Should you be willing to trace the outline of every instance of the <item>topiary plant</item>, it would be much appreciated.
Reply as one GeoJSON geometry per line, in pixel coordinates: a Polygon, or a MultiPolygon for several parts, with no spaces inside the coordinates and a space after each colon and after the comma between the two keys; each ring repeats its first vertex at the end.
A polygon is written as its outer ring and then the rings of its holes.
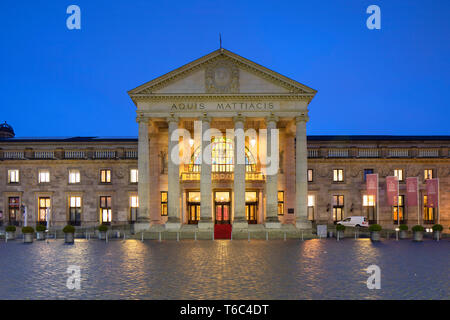
{"type": "Polygon", "coordinates": [[[345,230],[345,226],[341,224],[337,224],[336,226],[336,230],[339,231],[344,231],[345,230]]]}
{"type": "Polygon", "coordinates": [[[369,231],[372,232],[378,232],[382,230],[382,229],[381,225],[375,224],[373,224],[369,226],[369,231]]]}
{"type": "Polygon", "coordinates": [[[407,231],[408,230],[408,226],[404,224],[402,224],[399,226],[399,230],[402,231],[407,231]]]}
{"type": "Polygon", "coordinates": [[[436,224],[432,227],[433,231],[437,231],[442,232],[443,230],[443,226],[439,224],[436,224]]]}
{"type": "Polygon", "coordinates": [[[22,227],[22,233],[25,234],[30,234],[34,233],[34,228],[30,226],[26,226],[22,227]]]}
{"type": "Polygon", "coordinates": [[[66,233],[75,233],[75,227],[71,225],[67,225],[63,228],[63,232],[66,233]]]}
{"type": "Polygon", "coordinates": [[[106,232],[108,231],[108,227],[105,225],[101,225],[98,227],[98,231],[101,232],[106,232]]]}
{"type": "Polygon", "coordinates": [[[412,231],[415,232],[422,232],[424,231],[424,227],[420,225],[416,225],[412,227],[412,231]]]}
{"type": "Polygon", "coordinates": [[[44,232],[46,231],[46,227],[43,225],[40,224],[36,226],[36,231],[39,232],[44,232]]]}
{"type": "Polygon", "coordinates": [[[5,231],[8,232],[14,232],[16,231],[16,227],[12,225],[8,225],[10,226],[6,226],[5,231]]]}

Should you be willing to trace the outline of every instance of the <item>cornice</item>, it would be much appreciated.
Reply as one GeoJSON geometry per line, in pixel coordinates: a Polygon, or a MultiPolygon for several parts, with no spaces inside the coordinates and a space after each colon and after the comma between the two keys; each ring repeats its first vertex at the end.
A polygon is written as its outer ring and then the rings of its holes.
{"type": "Polygon", "coordinates": [[[245,101],[258,100],[264,101],[277,100],[300,101],[306,101],[309,103],[313,98],[315,94],[256,94],[248,93],[246,94],[173,94],[153,94],[149,95],[145,94],[135,94],[131,96],[132,100],[136,103],[138,102],[153,101],[225,101],[241,100],[245,101]]]}

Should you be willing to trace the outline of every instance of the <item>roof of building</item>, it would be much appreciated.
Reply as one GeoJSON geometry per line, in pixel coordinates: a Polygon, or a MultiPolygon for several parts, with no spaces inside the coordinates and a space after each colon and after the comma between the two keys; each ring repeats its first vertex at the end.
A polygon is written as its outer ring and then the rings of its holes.
{"type": "Polygon", "coordinates": [[[5,121],[5,122],[0,124],[0,131],[5,131],[10,133],[14,135],[14,131],[12,127],[5,121]]]}

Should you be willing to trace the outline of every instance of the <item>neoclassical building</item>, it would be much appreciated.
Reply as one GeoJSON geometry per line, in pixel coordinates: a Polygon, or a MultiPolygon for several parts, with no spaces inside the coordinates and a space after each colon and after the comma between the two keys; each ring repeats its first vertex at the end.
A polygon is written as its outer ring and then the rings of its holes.
{"type": "Polygon", "coordinates": [[[48,223],[53,227],[61,227],[68,223],[82,227],[106,223],[114,225],[132,225],[135,231],[158,229],[175,230],[185,229],[212,230],[215,225],[231,225],[234,231],[257,227],[273,230],[286,227],[309,230],[317,224],[332,224],[349,216],[364,216],[373,223],[377,221],[388,229],[400,221],[409,225],[442,223],[448,229],[450,222],[450,136],[307,136],[308,106],[316,94],[315,90],[224,49],[220,49],[127,92],[136,106],[139,138],[88,138],[78,137],[53,139],[15,138],[13,129],[5,123],[0,128],[0,221],[4,224],[19,224],[23,222],[25,207],[27,220],[33,223],[48,223]],[[400,204],[394,208],[386,204],[385,177],[395,175],[400,179],[400,204]],[[406,177],[419,177],[419,206],[408,207],[404,198],[406,193],[404,181],[406,177]],[[427,178],[440,178],[440,207],[428,207],[425,186],[427,178]],[[365,175],[370,173],[379,173],[380,187],[378,202],[366,193],[365,175]],[[210,161],[204,161],[206,155],[210,155],[210,161]]]}

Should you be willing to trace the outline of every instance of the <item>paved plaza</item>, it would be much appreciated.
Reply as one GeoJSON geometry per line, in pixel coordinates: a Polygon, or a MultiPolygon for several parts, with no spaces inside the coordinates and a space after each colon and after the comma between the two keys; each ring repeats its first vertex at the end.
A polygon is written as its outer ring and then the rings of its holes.
{"type": "Polygon", "coordinates": [[[229,241],[164,241],[114,240],[107,242],[96,240],[77,240],[75,245],[66,245],[60,239],[26,245],[19,240],[0,243],[0,299],[450,299],[450,280],[448,267],[450,260],[449,239],[437,242],[428,239],[421,243],[415,243],[410,240],[398,241],[392,240],[373,243],[367,239],[337,241],[330,239],[300,241],[296,240],[278,241],[255,240],[250,242],[241,240],[229,241]],[[374,263],[381,268],[381,290],[369,290],[366,285],[367,277],[366,268],[374,263]],[[72,265],[79,266],[81,271],[81,290],[70,290],[65,286],[68,278],[67,268],[72,265]]]}

